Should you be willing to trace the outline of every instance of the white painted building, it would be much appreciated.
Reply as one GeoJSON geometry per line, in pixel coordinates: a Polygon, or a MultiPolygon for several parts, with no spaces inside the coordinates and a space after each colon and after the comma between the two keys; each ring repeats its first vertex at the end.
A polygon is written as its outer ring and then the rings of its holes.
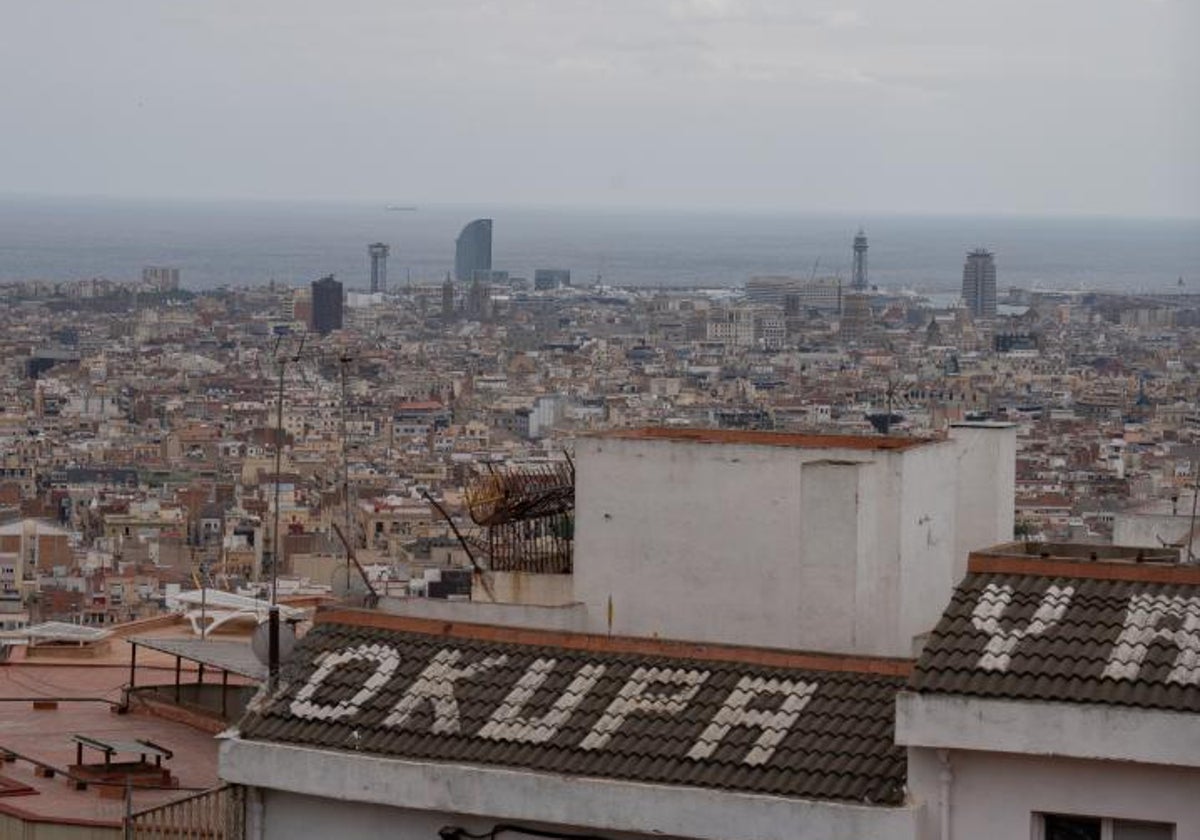
{"type": "Polygon", "coordinates": [[[971,556],[969,568],[917,662],[434,621],[344,609],[321,612],[273,695],[262,697],[221,747],[221,776],[249,787],[250,836],[426,837],[677,838],[937,840],[1014,837],[1036,840],[1198,840],[1200,832],[1200,569],[1175,564],[1012,555],[1009,546],[971,556]]]}
{"type": "Polygon", "coordinates": [[[1169,563],[1021,558],[999,551],[972,556],[969,572],[930,638],[908,687],[897,699],[896,740],[908,748],[908,785],[928,799],[925,837],[1031,837],[1035,840],[1198,840],[1200,832],[1200,568],[1169,563]]]}
{"type": "Polygon", "coordinates": [[[965,569],[968,552],[1012,539],[1015,429],[1006,423],[956,426],[947,439],[796,435],[680,429],[629,430],[583,439],[577,443],[575,599],[585,605],[589,631],[884,656],[910,656],[914,637],[930,630],[965,569]]]}
{"type": "Polygon", "coordinates": [[[221,746],[221,776],[247,788],[251,837],[556,838],[755,840],[941,840],[1018,837],[1036,840],[1200,840],[1200,569],[1171,562],[1138,562],[1115,548],[1093,562],[1046,544],[1049,557],[1021,555],[1013,545],[971,553],[968,547],[1006,539],[1012,526],[1012,430],[1003,425],[957,427],[946,441],[778,436],[687,430],[616,433],[588,439],[577,450],[577,539],[573,602],[558,605],[442,604],[426,617],[347,609],[322,610],[273,693],[262,695],[221,746]]]}

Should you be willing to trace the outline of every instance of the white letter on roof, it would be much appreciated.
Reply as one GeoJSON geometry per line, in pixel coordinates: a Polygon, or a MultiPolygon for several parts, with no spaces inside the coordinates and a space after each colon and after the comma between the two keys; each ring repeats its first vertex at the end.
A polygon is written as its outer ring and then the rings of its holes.
{"type": "Polygon", "coordinates": [[[431,704],[434,714],[431,732],[441,734],[455,734],[461,730],[457,703],[454,690],[456,681],[471,678],[482,672],[503,664],[507,661],[507,656],[503,655],[489,657],[462,668],[455,667],[462,656],[461,650],[442,649],[433,658],[384,721],[385,726],[403,726],[420,706],[427,702],[431,704]]]}
{"type": "Polygon", "coordinates": [[[1102,677],[1120,680],[1136,680],[1150,648],[1156,643],[1174,647],[1177,652],[1172,669],[1166,677],[1165,682],[1186,685],[1200,685],[1200,597],[1133,595],[1130,600],[1123,628],[1109,657],[1102,677]],[[1169,617],[1172,626],[1162,626],[1169,617]]]}
{"type": "Polygon", "coordinates": [[[689,752],[688,757],[694,759],[704,759],[711,756],[732,728],[736,726],[756,727],[760,730],[758,738],[742,760],[747,765],[758,766],[768,762],[818,688],[819,683],[743,676],[689,752]],[[753,701],[764,694],[785,695],[776,711],[757,710],[748,708],[753,701]]]}
{"type": "Polygon", "coordinates": [[[363,645],[327,654],[305,684],[297,693],[290,705],[291,713],[299,717],[323,721],[333,721],[355,714],[363,704],[372,698],[391,679],[400,662],[399,654],[392,647],[377,644],[363,645]],[[375,671],[349,700],[343,699],[335,705],[315,703],[310,700],[323,683],[339,666],[356,661],[373,661],[376,665],[375,671]]]}
{"type": "Polygon", "coordinates": [[[589,732],[580,743],[580,748],[589,750],[603,748],[631,715],[642,714],[673,716],[684,710],[711,672],[694,670],[651,667],[638,667],[589,732]],[[651,685],[666,686],[680,686],[674,693],[645,693],[651,685]]]}
{"type": "Polygon", "coordinates": [[[556,659],[540,658],[533,662],[512,690],[477,734],[477,737],[533,743],[545,743],[555,736],[606,670],[604,665],[586,664],[580,668],[571,682],[546,714],[536,718],[524,717],[522,713],[537,691],[544,683],[556,665],[556,659]]]}
{"type": "Polygon", "coordinates": [[[1062,619],[1074,593],[1074,586],[1050,585],[1043,595],[1037,609],[1029,623],[1023,628],[1016,627],[1006,630],[1001,626],[1000,620],[1012,600],[1014,589],[1009,585],[988,584],[973,612],[972,621],[975,629],[991,634],[983,653],[978,660],[977,667],[986,671],[1007,671],[1012,653],[1023,639],[1030,636],[1038,636],[1062,619]]]}

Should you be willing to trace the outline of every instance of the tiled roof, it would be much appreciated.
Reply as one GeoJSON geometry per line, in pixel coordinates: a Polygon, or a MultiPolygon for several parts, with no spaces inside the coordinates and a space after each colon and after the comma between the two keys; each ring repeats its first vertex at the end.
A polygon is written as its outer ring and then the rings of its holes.
{"type": "MultiPolygon", "coordinates": [[[[241,737],[421,760],[504,766],[558,774],[717,788],[794,797],[894,805],[904,801],[905,752],[893,744],[895,696],[904,678],[888,674],[750,664],[753,655],[739,661],[725,649],[711,658],[645,653],[652,639],[618,650],[611,644],[595,650],[574,644],[536,644],[537,633],[490,628],[478,637],[321,622],[300,642],[276,692],[240,722],[241,737]]],[[[545,634],[549,642],[570,634],[545,634]]]]}
{"type": "Polygon", "coordinates": [[[1144,580],[1128,579],[1138,566],[1115,567],[1113,576],[1046,576],[1028,573],[978,572],[967,574],[926,644],[909,683],[911,688],[923,693],[946,693],[989,697],[1108,704],[1200,712],[1200,584],[1154,580],[1149,568],[1144,580]]]}

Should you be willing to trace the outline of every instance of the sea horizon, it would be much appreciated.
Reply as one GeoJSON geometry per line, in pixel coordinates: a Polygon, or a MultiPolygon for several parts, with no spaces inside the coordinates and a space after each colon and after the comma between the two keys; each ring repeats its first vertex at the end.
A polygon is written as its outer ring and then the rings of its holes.
{"type": "Polygon", "coordinates": [[[528,279],[536,268],[569,268],[574,282],[626,286],[739,286],[754,275],[849,276],[852,237],[861,225],[869,239],[869,278],[882,288],[944,293],[958,287],[966,251],[982,246],[996,253],[999,287],[1161,292],[1200,289],[1200,219],[1061,215],[820,212],[797,210],[592,206],[484,203],[424,203],[414,200],[324,200],[28,196],[0,194],[0,282],[39,280],[60,282],[100,277],[118,281],[137,280],[144,265],[180,267],[182,286],[197,291],[274,282],[295,285],[332,273],[350,288],[366,288],[369,269],[366,245],[377,240],[390,245],[389,286],[440,281],[453,266],[454,238],[465,223],[480,216],[495,219],[493,267],[528,279]]]}

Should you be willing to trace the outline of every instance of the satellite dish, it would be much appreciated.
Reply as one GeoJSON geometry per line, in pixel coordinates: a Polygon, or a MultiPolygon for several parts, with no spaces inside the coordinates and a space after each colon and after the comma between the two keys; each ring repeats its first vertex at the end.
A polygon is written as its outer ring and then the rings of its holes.
{"type": "MultiPolygon", "coordinates": [[[[256,658],[264,665],[269,666],[270,629],[269,622],[262,622],[257,627],[252,636],[251,643],[251,649],[256,658]]],[[[280,663],[286,663],[290,658],[295,648],[296,640],[295,630],[291,624],[281,621],[279,625],[279,653],[280,663]]]]}
{"type": "Polygon", "coordinates": [[[331,590],[333,595],[341,600],[348,597],[366,595],[369,591],[359,572],[348,564],[338,564],[333,569],[331,575],[331,590]]]}

